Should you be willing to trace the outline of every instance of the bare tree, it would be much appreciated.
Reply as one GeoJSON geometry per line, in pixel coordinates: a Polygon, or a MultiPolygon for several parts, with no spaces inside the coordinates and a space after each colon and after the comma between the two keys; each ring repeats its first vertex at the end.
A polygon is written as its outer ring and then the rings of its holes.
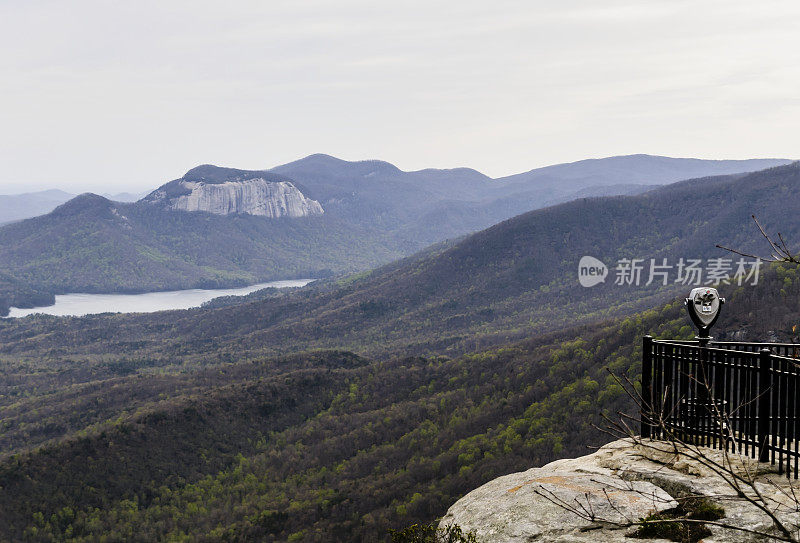
{"type": "Polygon", "coordinates": [[[770,247],[771,255],[766,258],[747,253],[718,244],[715,246],[733,253],[745,257],[763,260],[770,262],[785,262],[789,263],[800,264],[800,253],[792,253],[789,249],[781,233],[777,232],[778,241],[773,240],[766,232],[757,219],[755,215],[751,215],[762,237],[766,240],[770,247]]]}
{"type": "MultiPolygon", "coordinates": [[[[641,537],[649,533],[664,535],[668,527],[686,531],[689,536],[678,540],[695,541],[710,532],[703,533],[704,526],[716,526],[745,534],[749,537],[794,543],[800,543],[800,527],[786,517],[800,512],[800,488],[794,480],[781,485],[770,479],[758,479],[767,468],[755,460],[730,451],[727,445],[721,450],[711,450],[687,433],[684,428],[676,429],[672,421],[672,413],[679,406],[666,406],[667,390],[659,403],[665,408],[657,409],[646,400],[629,379],[623,380],[612,374],[614,378],[641,410],[643,423],[650,425],[654,438],[643,438],[631,427],[639,424],[640,418],[618,412],[619,420],[606,419],[607,427],[598,429],[618,439],[625,439],[646,459],[663,458],[667,455],[677,459],[689,460],[703,467],[724,482],[725,492],[699,494],[687,492],[679,496],[671,496],[672,500],[650,493],[646,494],[631,482],[623,482],[621,488],[611,489],[633,493],[652,501],[654,511],[671,509],[671,514],[654,514],[646,518],[630,518],[614,504],[606,492],[603,511],[611,510],[613,515],[597,513],[599,509],[587,496],[567,502],[541,485],[533,490],[540,496],[590,523],[618,528],[635,528],[641,537]],[[736,500],[745,502],[759,511],[772,522],[772,529],[766,530],[733,524],[708,508],[709,501],[722,502],[736,500]],[[675,509],[673,499],[680,506],[675,509]],[[696,538],[690,538],[692,530],[696,538]]],[[[732,440],[730,418],[734,414],[724,413],[714,401],[709,404],[720,443],[728,443],[732,440]]],[[[712,398],[712,391],[707,380],[701,383],[712,398]]]]}

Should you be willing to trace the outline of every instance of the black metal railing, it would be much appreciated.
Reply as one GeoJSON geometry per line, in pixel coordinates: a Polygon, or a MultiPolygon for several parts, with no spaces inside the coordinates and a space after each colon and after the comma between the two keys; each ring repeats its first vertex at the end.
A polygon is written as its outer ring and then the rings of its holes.
{"type": "Polygon", "coordinates": [[[797,414],[800,407],[797,395],[800,388],[800,360],[794,357],[800,353],[800,345],[771,343],[715,342],[703,347],[695,341],[655,340],[646,335],[643,339],[642,410],[642,437],[664,439],[670,438],[737,453],[778,465],[780,472],[798,478],[800,427],[797,414]]]}

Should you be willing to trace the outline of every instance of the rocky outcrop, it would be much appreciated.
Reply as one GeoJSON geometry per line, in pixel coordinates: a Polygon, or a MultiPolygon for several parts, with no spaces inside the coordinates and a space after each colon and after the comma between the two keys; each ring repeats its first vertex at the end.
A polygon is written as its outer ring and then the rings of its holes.
{"type": "MultiPolygon", "coordinates": [[[[688,496],[703,496],[710,503],[717,504],[725,510],[718,523],[764,532],[774,530],[772,520],[753,504],[739,496],[722,477],[701,463],[676,452],[667,444],[642,446],[627,440],[620,440],[606,445],[593,454],[581,458],[560,460],[542,467],[498,478],[469,493],[453,505],[442,520],[442,524],[458,524],[466,531],[474,531],[480,543],[519,543],[537,541],[569,543],[590,542],[631,542],[629,535],[635,530],[629,523],[659,512],[669,512],[688,496]]],[[[772,467],[733,455],[733,467],[736,473],[748,476],[757,472],[755,487],[765,496],[784,522],[797,526],[800,520],[787,478],[778,475],[772,467]]],[[[764,540],[750,533],[707,524],[711,535],[701,540],[705,542],[747,542],[764,540]]],[[[702,449],[710,458],[723,461],[723,452],[708,449],[702,449]]]]}
{"type": "Polygon", "coordinates": [[[201,211],[220,215],[243,214],[262,216],[270,218],[289,217],[302,217],[324,213],[321,203],[306,196],[291,180],[265,172],[255,172],[207,167],[201,167],[190,171],[182,178],[171,182],[161,187],[142,200],[147,203],[161,205],[169,209],[192,212],[201,211]]]}

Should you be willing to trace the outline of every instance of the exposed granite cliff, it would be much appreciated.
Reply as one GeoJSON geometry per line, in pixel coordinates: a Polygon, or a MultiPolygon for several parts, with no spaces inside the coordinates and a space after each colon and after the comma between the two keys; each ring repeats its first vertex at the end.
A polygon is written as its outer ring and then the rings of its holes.
{"type": "MultiPolygon", "coordinates": [[[[688,496],[699,496],[725,510],[717,522],[759,532],[777,533],[767,515],[736,493],[719,475],[697,461],[672,452],[667,444],[645,448],[624,439],[606,445],[593,454],[579,458],[559,460],[542,467],[500,477],[469,493],[453,505],[442,520],[442,525],[457,523],[464,531],[475,531],[479,543],[526,543],[534,541],[568,543],[591,542],[621,542],[642,541],[629,538],[635,527],[624,526],[630,519],[635,521],[657,512],[664,512],[674,508],[688,496]],[[569,509],[591,512],[597,520],[589,520],[569,509]]],[[[758,472],[755,485],[785,524],[799,526],[800,513],[792,497],[791,482],[776,473],[774,467],[731,454],[733,472],[745,475],[758,472]]],[[[711,534],[701,540],[706,543],[768,541],[763,537],[710,524],[705,525],[711,534]]],[[[724,453],[709,449],[702,449],[709,457],[721,462],[724,453]]],[[[664,542],[668,540],[654,538],[645,540],[664,542]]]]}
{"type": "Polygon", "coordinates": [[[161,187],[143,199],[143,202],[162,205],[169,209],[189,212],[202,211],[221,215],[236,214],[248,214],[272,218],[287,217],[302,217],[324,213],[321,203],[308,197],[288,178],[265,172],[237,170],[202,166],[189,171],[183,178],[175,180],[161,187]]]}

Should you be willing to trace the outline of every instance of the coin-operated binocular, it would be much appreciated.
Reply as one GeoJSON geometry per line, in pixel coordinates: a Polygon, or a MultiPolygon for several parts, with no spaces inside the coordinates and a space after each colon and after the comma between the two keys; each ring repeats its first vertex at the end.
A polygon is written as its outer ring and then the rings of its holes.
{"type": "Polygon", "coordinates": [[[695,325],[698,329],[698,334],[697,339],[701,346],[707,345],[710,340],[709,331],[718,318],[722,304],[725,304],[725,299],[720,297],[716,289],[707,287],[693,289],[688,297],[685,301],[689,315],[695,325]]]}

